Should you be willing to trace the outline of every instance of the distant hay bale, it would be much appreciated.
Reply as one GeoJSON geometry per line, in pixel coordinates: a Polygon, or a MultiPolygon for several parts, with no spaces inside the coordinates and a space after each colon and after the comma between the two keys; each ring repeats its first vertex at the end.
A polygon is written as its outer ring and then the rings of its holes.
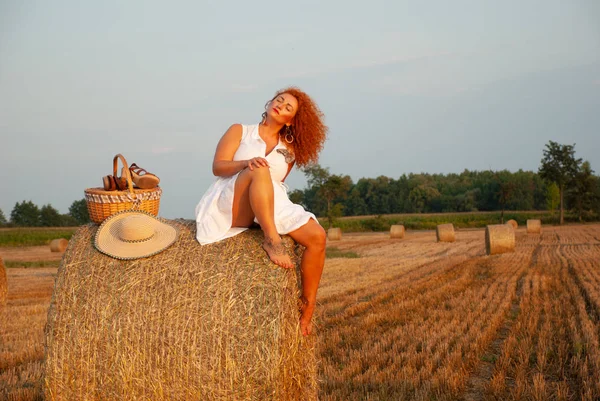
{"type": "Polygon", "coordinates": [[[7,276],[5,266],[2,258],[0,255],[0,308],[4,306],[6,304],[7,296],[7,276]]]}
{"type": "Polygon", "coordinates": [[[515,248],[515,237],[514,230],[510,224],[498,224],[496,225],[487,225],[485,232],[485,239],[486,253],[489,255],[499,254],[509,252],[513,252],[515,248]]]}
{"type": "Polygon", "coordinates": [[[455,233],[454,229],[453,224],[449,223],[450,224],[442,224],[438,225],[436,229],[436,233],[437,241],[440,242],[454,242],[455,240],[455,233]]]}
{"type": "Polygon", "coordinates": [[[390,229],[390,237],[394,239],[403,239],[405,235],[405,229],[404,225],[392,225],[390,229]]]}
{"type": "Polygon", "coordinates": [[[65,238],[61,238],[59,239],[55,239],[50,242],[50,248],[51,252],[64,252],[66,249],[68,245],[68,240],[64,239],[65,238]]]}
{"type": "Polygon", "coordinates": [[[171,220],[171,224],[180,228],[180,237],[170,248],[152,257],[128,261],[115,260],[95,250],[92,240],[98,227],[92,224],[82,226],[75,234],[59,268],[46,325],[45,400],[285,400],[317,400],[317,372],[314,334],[304,339],[299,331],[298,290],[299,261],[302,251],[289,237],[284,236],[284,244],[297,266],[296,271],[281,268],[271,263],[261,246],[264,236],[261,230],[251,230],[211,245],[200,246],[195,239],[195,221],[171,220]]]}
{"type": "Polygon", "coordinates": [[[518,224],[516,220],[512,219],[511,219],[507,221],[506,224],[510,225],[514,228],[512,229],[516,229],[518,228],[518,224]]]}
{"type": "Polygon", "coordinates": [[[541,220],[537,219],[528,219],[527,222],[527,233],[540,234],[541,232],[541,220]]]}
{"type": "Polygon", "coordinates": [[[341,233],[341,228],[329,228],[328,231],[327,235],[329,240],[341,240],[342,232],[341,233]]]}

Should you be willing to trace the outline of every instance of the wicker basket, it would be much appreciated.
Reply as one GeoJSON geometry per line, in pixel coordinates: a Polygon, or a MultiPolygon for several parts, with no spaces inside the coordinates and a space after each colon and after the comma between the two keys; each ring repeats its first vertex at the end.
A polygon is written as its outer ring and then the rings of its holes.
{"type": "Polygon", "coordinates": [[[144,211],[156,216],[158,215],[160,200],[162,193],[162,189],[158,187],[151,189],[144,189],[134,188],[131,176],[127,162],[121,154],[117,154],[114,158],[113,163],[113,175],[117,177],[118,160],[120,159],[123,164],[129,191],[121,191],[117,190],[111,191],[107,191],[102,188],[91,188],[85,189],[85,197],[90,218],[95,223],[100,224],[107,218],[118,212],[131,209],[144,211]]]}

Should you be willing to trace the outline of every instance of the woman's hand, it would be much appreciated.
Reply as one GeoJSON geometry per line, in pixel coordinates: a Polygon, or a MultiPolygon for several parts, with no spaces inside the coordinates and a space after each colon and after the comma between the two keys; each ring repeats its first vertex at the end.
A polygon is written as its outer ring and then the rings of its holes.
{"type": "Polygon", "coordinates": [[[265,167],[269,167],[269,165],[266,159],[261,157],[254,157],[254,158],[247,160],[247,166],[251,171],[255,168],[265,167]]]}

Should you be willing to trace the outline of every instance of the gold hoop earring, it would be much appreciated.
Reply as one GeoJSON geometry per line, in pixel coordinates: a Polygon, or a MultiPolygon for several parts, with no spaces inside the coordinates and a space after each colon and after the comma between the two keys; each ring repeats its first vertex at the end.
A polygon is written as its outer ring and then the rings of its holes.
{"type": "Polygon", "coordinates": [[[292,130],[290,126],[286,126],[285,130],[285,134],[284,138],[287,143],[290,144],[294,142],[294,138],[292,130]]]}

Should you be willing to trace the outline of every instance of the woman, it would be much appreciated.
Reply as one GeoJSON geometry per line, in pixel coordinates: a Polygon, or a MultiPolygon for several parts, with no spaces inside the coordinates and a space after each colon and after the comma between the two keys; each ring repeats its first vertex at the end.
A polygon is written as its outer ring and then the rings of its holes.
{"type": "Polygon", "coordinates": [[[247,126],[239,124],[232,125],[218,142],[212,166],[213,172],[218,178],[205,194],[196,208],[197,240],[203,245],[231,237],[247,229],[256,221],[260,225],[265,237],[262,246],[272,261],[283,268],[294,268],[293,264],[282,243],[280,235],[287,234],[306,248],[301,263],[302,285],[300,327],[303,336],[309,335],[312,329],[311,319],[316,305],[316,295],[324,264],[326,235],[315,216],[289,200],[283,182],[295,164],[302,166],[315,162],[326,138],[327,129],[322,120],[323,115],[318,107],[308,95],[297,88],[291,87],[280,91],[266,104],[261,123],[247,126]]]}

